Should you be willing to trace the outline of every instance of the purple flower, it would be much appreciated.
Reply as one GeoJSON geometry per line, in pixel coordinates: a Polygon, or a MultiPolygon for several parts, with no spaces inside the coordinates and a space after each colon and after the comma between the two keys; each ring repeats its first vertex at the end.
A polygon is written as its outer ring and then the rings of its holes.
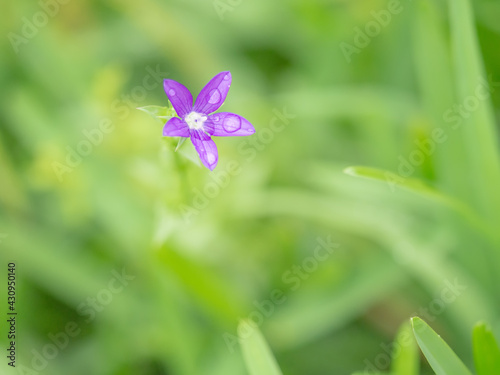
{"type": "Polygon", "coordinates": [[[165,125],[163,131],[163,136],[169,136],[190,137],[192,142],[206,168],[212,170],[216,167],[218,160],[218,153],[216,145],[210,136],[247,136],[255,133],[255,129],[248,120],[236,114],[228,112],[222,112],[211,114],[223,104],[229,90],[232,79],[230,71],[226,71],[218,74],[202,89],[193,106],[193,99],[189,89],[174,80],[164,79],[164,89],[178,116],[170,119],[165,125]]]}

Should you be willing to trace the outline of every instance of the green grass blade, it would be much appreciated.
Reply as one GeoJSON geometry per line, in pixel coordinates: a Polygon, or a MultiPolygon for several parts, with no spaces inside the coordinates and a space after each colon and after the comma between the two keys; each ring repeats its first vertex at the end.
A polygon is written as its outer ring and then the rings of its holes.
{"type": "Polygon", "coordinates": [[[351,176],[364,178],[386,182],[389,188],[393,191],[400,187],[409,190],[419,193],[427,194],[434,190],[417,178],[404,178],[392,172],[376,168],[361,166],[351,166],[344,169],[344,173],[351,176]]]}
{"type": "Polygon", "coordinates": [[[394,344],[392,356],[391,373],[394,375],[419,375],[419,364],[420,366],[417,344],[413,335],[411,326],[408,321],[400,327],[394,344]]]}
{"type": "Polygon", "coordinates": [[[437,375],[471,375],[470,371],[466,367],[453,351],[437,333],[421,319],[415,316],[412,320],[413,331],[421,350],[429,363],[437,375]]]}
{"type": "Polygon", "coordinates": [[[493,334],[490,328],[486,324],[481,322],[476,325],[473,332],[473,344],[474,358],[477,375],[485,375],[500,374],[500,350],[493,334]]]}
{"type": "Polygon", "coordinates": [[[496,89],[484,83],[488,79],[481,58],[470,0],[449,0],[452,45],[453,46],[458,105],[465,107],[466,112],[464,116],[456,118],[457,131],[461,132],[465,140],[468,162],[464,169],[464,173],[469,175],[474,187],[474,202],[480,211],[488,215],[492,218],[498,218],[500,211],[500,196],[498,192],[500,185],[500,163],[498,139],[491,100],[491,90],[496,89]]]}
{"type": "Polygon", "coordinates": [[[443,114],[454,105],[454,86],[452,76],[452,69],[449,45],[445,35],[443,19],[440,15],[438,5],[435,0],[419,0],[417,3],[413,34],[415,64],[420,97],[424,111],[431,121],[432,127],[428,135],[429,141],[435,129],[444,131],[445,141],[435,145],[435,151],[432,156],[432,161],[435,168],[439,187],[453,196],[465,198],[470,197],[470,182],[467,175],[463,174],[463,166],[465,162],[465,153],[463,140],[449,124],[443,121],[443,114]]]}
{"type": "Polygon", "coordinates": [[[392,172],[375,168],[360,166],[352,166],[344,169],[344,173],[351,176],[385,182],[392,191],[396,191],[396,189],[400,188],[419,195],[436,202],[454,211],[458,214],[473,228],[496,244],[499,240],[498,234],[495,228],[489,226],[471,207],[459,200],[445,194],[437,190],[418,179],[414,178],[404,178],[392,172]]]}
{"type": "Polygon", "coordinates": [[[238,329],[238,337],[239,335],[246,366],[250,375],[283,375],[267,343],[257,327],[250,321],[244,320],[240,322],[238,329]]]}

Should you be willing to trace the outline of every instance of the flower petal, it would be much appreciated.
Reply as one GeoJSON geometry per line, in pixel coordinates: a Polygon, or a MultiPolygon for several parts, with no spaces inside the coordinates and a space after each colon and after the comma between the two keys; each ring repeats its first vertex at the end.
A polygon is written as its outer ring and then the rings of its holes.
{"type": "Polygon", "coordinates": [[[191,129],[191,140],[194,146],[197,151],[204,166],[211,170],[212,170],[216,167],[218,160],[218,153],[216,145],[214,141],[205,133],[201,130],[195,129],[191,129]]]}
{"type": "Polygon", "coordinates": [[[163,136],[167,136],[174,137],[172,136],[189,137],[190,135],[189,128],[185,122],[179,118],[177,117],[173,117],[169,120],[168,120],[163,129],[163,136]]]}
{"type": "Polygon", "coordinates": [[[228,112],[221,112],[209,115],[204,125],[205,130],[212,136],[247,136],[255,133],[255,129],[249,121],[242,117],[236,114],[228,112]]]}
{"type": "Polygon", "coordinates": [[[176,112],[179,117],[183,117],[192,111],[193,104],[193,100],[192,96],[190,92],[185,86],[178,82],[168,79],[164,79],[164,89],[170,102],[171,102],[176,112]]]}
{"type": "Polygon", "coordinates": [[[202,89],[195,102],[194,111],[200,113],[209,114],[217,110],[225,100],[232,81],[232,77],[230,71],[226,71],[218,74],[202,89]]]}

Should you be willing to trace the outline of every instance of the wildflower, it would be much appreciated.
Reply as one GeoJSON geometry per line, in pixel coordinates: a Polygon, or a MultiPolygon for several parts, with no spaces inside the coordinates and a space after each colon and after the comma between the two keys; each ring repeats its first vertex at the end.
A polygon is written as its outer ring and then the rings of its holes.
{"type": "Polygon", "coordinates": [[[255,133],[255,129],[248,120],[234,113],[226,112],[213,113],[223,104],[230,87],[232,79],[230,71],[226,71],[218,74],[202,89],[193,106],[193,99],[189,89],[174,80],[164,79],[164,87],[165,91],[176,112],[179,117],[173,117],[164,125],[163,136],[189,137],[198,153],[202,162],[208,169],[213,170],[218,163],[218,151],[215,143],[210,137],[215,136],[247,136],[255,133]]]}

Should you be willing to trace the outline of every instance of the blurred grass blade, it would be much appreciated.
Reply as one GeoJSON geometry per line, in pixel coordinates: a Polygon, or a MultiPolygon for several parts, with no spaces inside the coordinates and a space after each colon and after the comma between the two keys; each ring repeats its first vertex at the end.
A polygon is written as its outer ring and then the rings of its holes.
{"type": "Polygon", "coordinates": [[[246,365],[250,375],[283,375],[267,343],[257,327],[252,321],[242,320],[238,327],[238,336],[239,336],[246,365]]]}
{"type": "Polygon", "coordinates": [[[437,375],[471,375],[470,371],[467,368],[442,338],[429,326],[421,319],[415,316],[412,320],[413,331],[421,350],[432,368],[437,375]]]}
{"type": "Polygon", "coordinates": [[[243,313],[242,303],[233,285],[224,282],[220,275],[213,272],[209,269],[201,262],[194,259],[172,249],[166,248],[165,251],[158,252],[158,262],[165,267],[165,270],[175,276],[182,281],[185,289],[192,293],[193,298],[206,313],[210,314],[217,319],[221,319],[222,322],[234,320],[243,313]]]}
{"type": "Polygon", "coordinates": [[[461,205],[461,203],[446,195],[441,193],[418,179],[414,178],[405,178],[392,172],[375,168],[360,166],[352,166],[344,169],[344,173],[354,177],[359,177],[379,181],[386,183],[393,192],[398,188],[402,188],[414,193],[436,200],[445,206],[450,207],[461,212],[465,209],[461,205]]]}
{"type": "Polygon", "coordinates": [[[382,181],[388,184],[389,188],[393,191],[398,187],[402,187],[414,191],[424,193],[428,193],[434,190],[418,179],[412,178],[405,178],[389,171],[370,167],[360,166],[351,166],[344,169],[344,173],[354,177],[360,177],[375,180],[382,181]]]}
{"type": "Polygon", "coordinates": [[[416,13],[413,31],[414,53],[417,81],[421,93],[420,98],[425,112],[431,121],[432,127],[427,136],[430,140],[434,131],[443,131],[445,141],[436,146],[432,161],[436,171],[438,186],[451,195],[466,198],[470,196],[470,182],[467,175],[463,173],[463,167],[466,163],[463,139],[456,134],[449,123],[444,123],[443,114],[454,105],[454,87],[452,77],[452,69],[449,45],[445,35],[443,19],[439,13],[438,4],[433,0],[419,0],[416,5],[416,13]]]}
{"type": "Polygon", "coordinates": [[[461,201],[445,194],[427,185],[419,179],[411,178],[405,178],[392,172],[375,168],[360,166],[352,166],[344,169],[344,173],[354,177],[358,177],[385,182],[393,192],[399,187],[420,195],[428,199],[430,199],[452,210],[461,215],[464,220],[473,228],[494,242],[498,241],[498,235],[496,229],[488,225],[477,214],[472,208],[461,201]]]}
{"type": "Polygon", "coordinates": [[[400,328],[394,343],[392,357],[391,373],[394,375],[419,375],[419,354],[416,342],[409,322],[405,322],[400,328]]]}
{"type": "Polygon", "coordinates": [[[478,375],[483,375],[500,374],[500,350],[493,334],[490,328],[485,323],[481,322],[476,325],[473,332],[473,348],[476,371],[478,375]]]}
{"type": "Polygon", "coordinates": [[[498,192],[500,185],[500,162],[498,140],[491,100],[492,87],[488,80],[481,58],[475,27],[474,18],[469,0],[450,0],[448,4],[450,9],[451,35],[454,53],[454,61],[458,104],[466,109],[466,114],[459,116],[455,114],[455,122],[465,141],[468,162],[463,171],[472,181],[475,195],[472,199],[479,210],[493,218],[499,218],[500,212],[500,196],[498,192]],[[470,105],[471,101],[478,104],[470,105]],[[485,97],[485,91],[489,91],[485,97]]]}

